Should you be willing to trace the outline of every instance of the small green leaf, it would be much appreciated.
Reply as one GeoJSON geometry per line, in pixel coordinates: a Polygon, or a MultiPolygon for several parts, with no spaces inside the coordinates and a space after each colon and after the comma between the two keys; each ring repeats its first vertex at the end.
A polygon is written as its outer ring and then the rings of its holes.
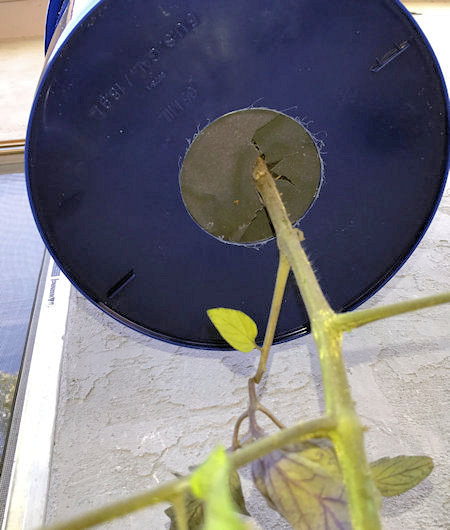
{"type": "Polygon", "coordinates": [[[325,443],[321,444],[310,442],[296,446],[294,450],[277,450],[252,463],[252,474],[255,485],[267,500],[269,506],[277,511],[288,521],[295,530],[302,530],[306,528],[317,530],[350,530],[351,526],[346,497],[345,489],[334,449],[325,443]]]}
{"type": "Polygon", "coordinates": [[[239,513],[246,516],[251,516],[247,510],[243,493],[239,474],[236,470],[232,470],[229,475],[229,485],[231,494],[236,508],[239,513]]]}
{"type": "Polygon", "coordinates": [[[433,468],[433,462],[431,458],[427,456],[398,456],[393,458],[385,457],[371,464],[372,475],[376,486],[382,495],[386,497],[399,495],[414,487],[426,478],[431,472],[433,468]]]}
{"type": "Polygon", "coordinates": [[[214,308],[207,311],[208,316],[224,340],[230,344],[236,350],[247,353],[251,351],[256,347],[255,340],[258,332],[256,324],[251,318],[241,311],[224,308],[214,308]]]}
{"type": "Polygon", "coordinates": [[[229,480],[230,468],[228,458],[225,449],[219,446],[209,457],[207,461],[198,468],[191,477],[190,481],[191,489],[194,495],[205,502],[205,519],[204,530],[245,530],[245,526],[236,513],[229,486],[229,480]]]}

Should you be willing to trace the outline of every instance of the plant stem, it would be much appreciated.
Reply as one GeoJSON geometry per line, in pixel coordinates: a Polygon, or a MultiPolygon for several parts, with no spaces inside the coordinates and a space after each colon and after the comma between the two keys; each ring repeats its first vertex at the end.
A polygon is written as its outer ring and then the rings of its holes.
{"type": "Polygon", "coordinates": [[[312,438],[319,438],[330,437],[330,433],[336,426],[335,421],[324,415],[323,417],[299,423],[292,427],[280,430],[272,435],[262,438],[229,455],[230,464],[233,469],[239,468],[273,451],[284,447],[292,443],[312,438]]]}
{"type": "Polygon", "coordinates": [[[362,428],[353,403],[341,351],[342,332],[337,323],[337,317],[326,300],[298,237],[298,232],[292,226],[271,174],[262,158],[258,158],[253,173],[255,184],[267,209],[276,233],[280,253],[285,255],[293,271],[310,319],[312,332],[319,352],[324,387],[326,410],[327,415],[336,421],[336,428],[329,433],[335,447],[346,487],[352,523],[355,530],[376,530],[381,528],[376,500],[376,492],[365,453],[362,428]]]}
{"type": "Polygon", "coordinates": [[[257,410],[261,412],[267,416],[277,427],[281,429],[285,429],[286,427],[283,423],[278,420],[267,408],[260,403],[259,402],[257,410]]]}
{"type": "Polygon", "coordinates": [[[256,384],[254,378],[250,378],[248,382],[249,394],[249,407],[237,420],[234,428],[232,440],[232,451],[234,451],[240,447],[239,436],[239,430],[242,423],[246,418],[249,418],[250,432],[254,438],[264,436],[264,434],[257,424],[256,417],[256,412],[261,412],[265,415],[280,429],[285,429],[286,427],[265,407],[258,401],[256,394],[256,384]]]}
{"type": "MultiPolygon", "coordinates": [[[[92,511],[70,520],[45,527],[41,530],[83,530],[129,514],[147,507],[163,502],[170,502],[174,503],[176,498],[188,492],[190,488],[189,477],[183,477],[146,492],[128,498],[92,511]]],[[[292,427],[281,430],[270,436],[264,437],[229,455],[229,461],[232,469],[237,469],[275,450],[285,446],[305,439],[326,437],[335,427],[335,422],[326,416],[309,421],[300,423],[292,427]]]]}
{"type": "Polygon", "coordinates": [[[256,394],[256,386],[254,380],[250,378],[248,381],[249,399],[248,415],[251,435],[255,438],[262,437],[264,434],[258,425],[256,419],[256,413],[259,403],[256,394]]]}
{"type": "Polygon", "coordinates": [[[239,437],[239,430],[242,423],[248,416],[249,415],[248,410],[242,414],[241,415],[236,422],[233,433],[232,442],[232,451],[233,451],[237,450],[240,446],[239,437]]]}
{"type": "Polygon", "coordinates": [[[450,302],[450,292],[402,302],[380,307],[343,313],[336,315],[336,322],[342,331],[350,331],[358,327],[362,326],[371,322],[408,312],[430,307],[450,302]]]}
{"type": "Polygon", "coordinates": [[[300,242],[299,231],[293,228],[272,176],[263,159],[258,157],[253,173],[256,187],[262,198],[270,217],[276,233],[279,250],[287,259],[293,271],[312,325],[317,318],[321,319],[334,314],[325,298],[300,242]]]}
{"type": "Polygon", "coordinates": [[[275,286],[272,301],[266,332],[256,375],[254,377],[254,382],[259,383],[266,370],[267,362],[270,350],[272,345],[278,319],[282,302],[286,284],[290,270],[290,266],[284,255],[280,253],[279,263],[277,273],[275,286]]]}
{"type": "Polygon", "coordinates": [[[44,527],[42,530],[83,530],[129,514],[147,507],[163,502],[172,502],[176,496],[185,494],[190,489],[188,477],[182,477],[146,492],[144,492],[98,509],[87,512],[80,516],[64,522],[44,527]]]}
{"type": "Polygon", "coordinates": [[[174,497],[172,502],[175,513],[176,518],[177,530],[188,530],[188,524],[184,494],[181,494],[175,497],[174,497]]]}
{"type": "Polygon", "coordinates": [[[363,430],[353,402],[341,351],[342,341],[342,334],[331,325],[315,330],[314,336],[319,352],[327,414],[336,419],[336,429],[330,433],[341,468],[346,487],[353,529],[358,530],[377,530],[381,528],[377,501],[378,493],[372,478],[364,447],[363,430]]]}

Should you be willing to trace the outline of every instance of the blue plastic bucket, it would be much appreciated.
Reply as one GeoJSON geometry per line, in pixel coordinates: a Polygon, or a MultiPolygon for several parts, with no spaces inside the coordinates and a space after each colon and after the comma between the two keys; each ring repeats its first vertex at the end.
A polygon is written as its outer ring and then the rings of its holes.
{"type": "MultiPolygon", "coordinates": [[[[230,112],[255,106],[277,110],[303,122],[320,146],[325,170],[320,196],[299,223],[306,236],[305,245],[331,305],[337,310],[355,307],[381,287],[397,271],[417,245],[431,221],[443,191],[448,163],[448,100],[443,78],[432,50],[415,22],[399,2],[388,0],[365,2],[325,0],[175,1],[129,0],[79,1],[63,2],[56,0],[50,3],[46,30],[47,61],[36,94],[27,136],[26,165],[31,205],[46,246],[73,284],[99,307],[124,324],[158,338],[195,347],[220,348],[225,346],[205,315],[208,308],[219,306],[241,309],[253,317],[263,333],[271,298],[278,253],[274,239],[258,248],[226,244],[198,229],[186,210],[179,189],[179,173],[189,140],[210,122],[230,112]]],[[[308,332],[309,320],[294,283],[289,281],[277,331],[277,342],[308,332]]]]}

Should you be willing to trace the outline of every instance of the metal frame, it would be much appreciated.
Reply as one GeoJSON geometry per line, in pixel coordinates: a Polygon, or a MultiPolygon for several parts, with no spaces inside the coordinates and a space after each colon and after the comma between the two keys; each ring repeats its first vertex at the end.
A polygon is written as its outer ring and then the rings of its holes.
{"type": "Polygon", "coordinates": [[[14,407],[12,426],[17,431],[17,441],[15,445],[8,443],[5,462],[9,462],[10,473],[2,477],[1,486],[8,487],[2,530],[26,530],[40,527],[44,524],[45,518],[55,424],[57,412],[61,363],[69,302],[70,284],[46,252],[42,270],[25,353],[24,367],[27,367],[20,380],[17,400],[24,406],[14,407]]]}

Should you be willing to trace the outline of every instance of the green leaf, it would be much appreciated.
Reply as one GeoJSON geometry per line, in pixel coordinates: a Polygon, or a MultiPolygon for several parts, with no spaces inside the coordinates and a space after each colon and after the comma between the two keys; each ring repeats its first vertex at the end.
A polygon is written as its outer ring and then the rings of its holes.
{"type": "Polygon", "coordinates": [[[245,526],[236,513],[229,486],[229,482],[230,468],[228,459],[225,449],[219,446],[209,457],[207,461],[198,468],[191,477],[190,481],[191,489],[194,495],[205,502],[205,519],[204,530],[245,530],[245,526]]]}
{"type": "Polygon", "coordinates": [[[427,456],[398,456],[393,458],[387,457],[382,458],[371,464],[372,475],[376,486],[382,495],[386,497],[399,495],[414,487],[427,477],[431,472],[433,468],[433,462],[431,458],[427,456]]]}
{"type": "MultiPolygon", "coordinates": [[[[186,514],[188,522],[188,530],[201,530],[203,527],[204,518],[203,505],[202,501],[194,497],[193,494],[190,493],[185,496],[185,502],[186,514]]],[[[171,506],[165,510],[166,515],[170,518],[171,521],[169,530],[178,530],[176,519],[175,509],[171,506]]]]}
{"type": "Polygon", "coordinates": [[[243,493],[239,474],[236,470],[232,470],[229,475],[229,484],[231,495],[235,505],[237,512],[243,515],[250,517],[250,515],[247,510],[243,493]]]}
{"type": "Polygon", "coordinates": [[[214,308],[207,311],[208,316],[224,340],[230,344],[236,350],[247,353],[253,350],[256,346],[255,340],[258,332],[256,324],[251,318],[241,311],[224,308],[214,308]]]}
{"type": "MultiPolygon", "coordinates": [[[[194,496],[190,491],[185,497],[186,512],[188,521],[188,530],[200,530],[203,528],[204,520],[204,505],[203,501],[194,496]]],[[[229,476],[229,483],[231,495],[238,513],[248,516],[250,515],[247,510],[246,507],[239,475],[237,471],[233,469],[229,476]]],[[[165,510],[166,515],[171,519],[170,530],[177,530],[176,518],[174,509],[172,506],[165,510]]]]}
{"type": "Polygon", "coordinates": [[[329,445],[310,442],[301,446],[296,446],[295,450],[277,450],[252,463],[252,474],[255,485],[268,501],[269,506],[279,512],[291,525],[296,530],[311,528],[315,530],[338,530],[351,529],[351,525],[345,490],[336,456],[333,448],[329,445]]]}

